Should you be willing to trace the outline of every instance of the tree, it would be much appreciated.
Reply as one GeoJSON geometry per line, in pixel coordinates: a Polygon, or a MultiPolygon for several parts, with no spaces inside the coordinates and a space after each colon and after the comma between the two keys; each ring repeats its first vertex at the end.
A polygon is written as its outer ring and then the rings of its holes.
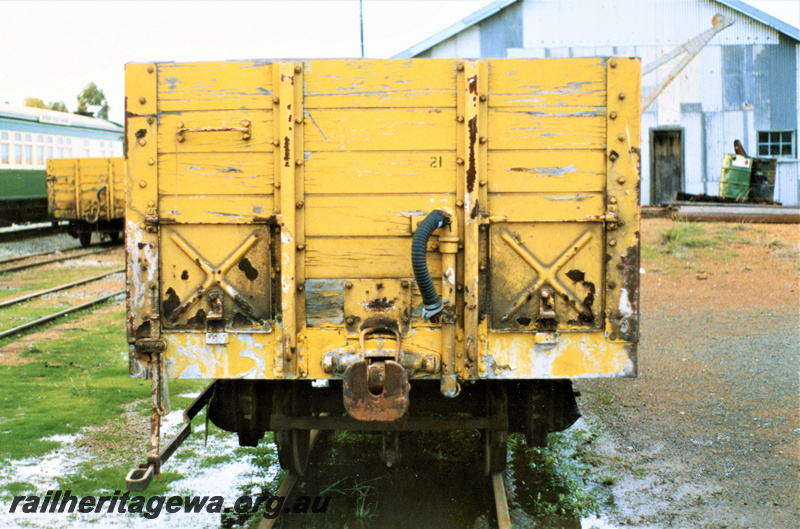
{"type": "Polygon", "coordinates": [[[24,106],[36,108],[48,109],[61,112],[70,112],[66,106],[63,102],[52,102],[46,105],[43,100],[39,98],[30,97],[25,99],[24,106]]]}
{"type": "Polygon", "coordinates": [[[78,109],[75,114],[81,114],[88,115],[88,105],[101,106],[101,109],[97,113],[97,117],[104,119],[108,119],[109,107],[103,91],[98,88],[93,82],[90,82],[77,97],[78,101],[78,109]]]}
{"type": "Polygon", "coordinates": [[[24,106],[28,107],[45,109],[49,107],[43,102],[43,100],[39,98],[30,97],[25,99],[24,106]]]}

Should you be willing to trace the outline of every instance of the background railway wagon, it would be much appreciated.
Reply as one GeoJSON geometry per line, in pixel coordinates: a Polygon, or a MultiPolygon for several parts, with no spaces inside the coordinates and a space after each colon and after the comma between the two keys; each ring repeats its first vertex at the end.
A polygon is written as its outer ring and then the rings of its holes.
{"type": "MultiPolygon", "coordinates": [[[[190,410],[209,402],[209,418],[218,426],[237,433],[241,444],[254,446],[267,430],[273,430],[282,465],[303,473],[311,428],[397,433],[408,430],[478,429],[484,432],[486,472],[505,467],[507,431],[525,432],[531,444],[545,443],[549,432],[567,428],[578,416],[570,378],[635,376],[638,337],[640,61],[627,58],[526,60],[319,60],[288,62],[252,61],[178,64],[128,64],[126,69],[128,332],[131,374],[152,377],[156,429],[166,377],[217,379],[190,410]]],[[[133,471],[128,485],[142,486],[175,447],[159,449],[158,435],[153,435],[148,470],[133,471]]]]}
{"type": "Polygon", "coordinates": [[[123,229],[125,206],[125,198],[124,157],[116,158],[77,158],[51,159],[47,161],[48,217],[55,220],[65,220],[69,222],[67,230],[72,236],[79,238],[82,246],[89,246],[93,232],[102,236],[107,235],[113,241],[118,240],[123,229]]]}
{"type": "Polygon", "coordinates": [[[123,127],[112,122],[80,115],[35,108],[0,105],[0,225],[9,225],[13,223],[48,221],[46,177],[46,162],[51,159],[98,156],[107,157],[122,155],[123,127]]]}

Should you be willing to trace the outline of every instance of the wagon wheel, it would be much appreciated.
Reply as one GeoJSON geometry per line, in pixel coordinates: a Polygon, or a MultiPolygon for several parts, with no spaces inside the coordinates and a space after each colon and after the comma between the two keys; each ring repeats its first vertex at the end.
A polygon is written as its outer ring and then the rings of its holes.
{"type": "MultiPolygon", "coordinates": [[[[310,448],[310,430],[290,429],[275,431],[275,440],[279,461],[281,468],[296,472],[301,477],[304,473],[308,463],[310,448]]],[[[310,412],[306,395],[302,388],[292,385],[290,390],[287,386],[283,392],[279,388],[275,393],[274,405],[282,414],[293,417],[300,416],[308,416],[310,412]]]]}
{"type": "Polygon", "coordinates": [[[81,231],[79,234],[79,241],[82,247],[87,248],[90,246],[91,242],[92,232],[90,231],[81,231]]]}
{"type": "MultiPolygon", "coordinates": [[[[508,434],[507,430],[496,430],[488,429],[481,432],[481,437],[484,460],[484,474],[488,477],[495,473],[504,471],[506,467],[508,434]]],[[[505,391],[502,387],[495,391],[491,389],[487,393],[487,412],[488,416],[505,416],[507,423],[507,399],[505,391]]]]}

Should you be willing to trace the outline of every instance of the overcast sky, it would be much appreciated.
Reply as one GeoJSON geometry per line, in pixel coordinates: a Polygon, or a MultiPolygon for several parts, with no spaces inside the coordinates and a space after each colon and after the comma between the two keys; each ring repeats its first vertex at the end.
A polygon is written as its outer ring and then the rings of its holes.
{"type": "MultiPolygon", "coordinates": [[[[196,61],[259,58],[328,58],[360,56],[359,0],[282,1],[274,0],[234,2],[198,1],[103,1],[4,1],[0,4],[0,101],[22,106],[26,97],[38,97],[46,102],[63,101],[72,112],[77,108],[76,96],[87,83],[94,82],[104,91],[111,108],[110,119],[123,122],[124,63],[144,61],[196,61]]],[[[364,0],[365,50],[366,57],[387,58],[413,45],[488,4],[491,0],[364,0]]],[[[800,0],[749,0],[751,4],[795,26],[800,26],[800,0]]]]}

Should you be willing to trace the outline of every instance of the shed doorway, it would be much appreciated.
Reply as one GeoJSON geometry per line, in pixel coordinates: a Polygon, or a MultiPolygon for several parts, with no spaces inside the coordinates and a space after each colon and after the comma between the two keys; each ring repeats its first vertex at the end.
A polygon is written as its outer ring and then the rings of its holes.
{"type": "Polygon", "coordinates": [[[684,161],[683,136],[683,129],[651,129],[651,204],[656,205],[674,202],[676,193],[683,190],[684,161]]]}

